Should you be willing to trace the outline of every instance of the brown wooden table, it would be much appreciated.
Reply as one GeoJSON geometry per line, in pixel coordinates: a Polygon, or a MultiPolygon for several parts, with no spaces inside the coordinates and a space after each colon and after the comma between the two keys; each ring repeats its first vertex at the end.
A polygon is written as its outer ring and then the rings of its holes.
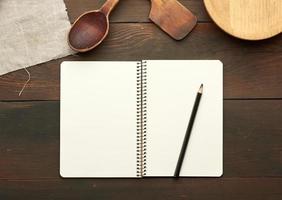
{"type": "MultiPolygon", "coordinates": [[[[195,30],[184,40],[180,42],[175,41],[170,38],[147,19],[150,4],[148,0],[122,0],[112,15],[111,20],[110,35],[102,45],[95,50],[85,55],[78,55],[52,61],[29,68],[32,78],[22,97],[17,96],[27,77],[26,72],[22,70],[0,77],[0,200],[15,199],[47,200],[60,199],[163,199],[190,199],[205,200],[218,199],[241,200],[282,200],[282,39],[281,35],[269,40],[257,42],[241,41],[230,36],[221,31],[211,20],[206,13],[202,0],[184,0],[180,1],[197,15],[199,23],[195,30]],[[169,178],[135,179],[60,179],[59,172],[59,98],[60,81],[59,64],[64,60],[140,60],[142,59],[220,59],[224,64],[224,176],[220,178],[184,178],[177,181],[169,178]]],[[[101,6],[104,0],[65,0],[71,22],[84,11],[101,6]]]]}

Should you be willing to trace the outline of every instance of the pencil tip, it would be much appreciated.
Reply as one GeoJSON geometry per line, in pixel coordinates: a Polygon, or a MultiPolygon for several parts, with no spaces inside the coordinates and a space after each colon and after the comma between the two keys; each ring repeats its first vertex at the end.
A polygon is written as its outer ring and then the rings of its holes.
{"type": "Polygon", "coordinates": [[[203,93],[203,84],[201,84],[199,91],[199,93],[203,93]]]}

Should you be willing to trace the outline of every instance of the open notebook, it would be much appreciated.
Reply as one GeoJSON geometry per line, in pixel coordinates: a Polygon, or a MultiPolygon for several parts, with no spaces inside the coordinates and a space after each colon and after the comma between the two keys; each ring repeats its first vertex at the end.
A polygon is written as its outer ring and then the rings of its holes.
{"type": "Polygon", "coordinates": [[[202,83],[204,84],[204,91],[187,149],[184,161],[181,169],[180,176],[194,176],[217,177],[222,175],[223,171],[223,67],[221,62],[208,60],[204,61],[188,61],[149,60],[140,62],[63,62],[61,66],[61,105],[60,150],[60,173],[62,177],[132,177],[173,176],[197,91],[202,83]]]}

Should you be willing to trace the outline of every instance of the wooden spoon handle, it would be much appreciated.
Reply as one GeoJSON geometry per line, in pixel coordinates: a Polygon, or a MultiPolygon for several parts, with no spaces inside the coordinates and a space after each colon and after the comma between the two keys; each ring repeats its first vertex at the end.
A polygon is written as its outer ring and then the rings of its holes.
{"type": "Polygon", "coordinates": [[[119,1],[120,0],[107,0],[103,6],[101,7],[100,12],[104,13],[107,17],[113,9],[117,4],[119,1]]]}

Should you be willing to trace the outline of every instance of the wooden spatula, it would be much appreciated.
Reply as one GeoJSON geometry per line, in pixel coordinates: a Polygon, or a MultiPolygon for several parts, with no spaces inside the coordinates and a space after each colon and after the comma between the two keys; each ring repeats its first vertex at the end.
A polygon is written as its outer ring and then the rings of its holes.
{"type": "Polygon", "coordinates": [[[197,18],[196,17],[192,12],[187,9],[176,0],[151,0],[151,9],[149,18],[156,24],[164,31],[170,35],[173,39],[179,40],[183,39],[195,26],[197,22],[197,18]]]}

